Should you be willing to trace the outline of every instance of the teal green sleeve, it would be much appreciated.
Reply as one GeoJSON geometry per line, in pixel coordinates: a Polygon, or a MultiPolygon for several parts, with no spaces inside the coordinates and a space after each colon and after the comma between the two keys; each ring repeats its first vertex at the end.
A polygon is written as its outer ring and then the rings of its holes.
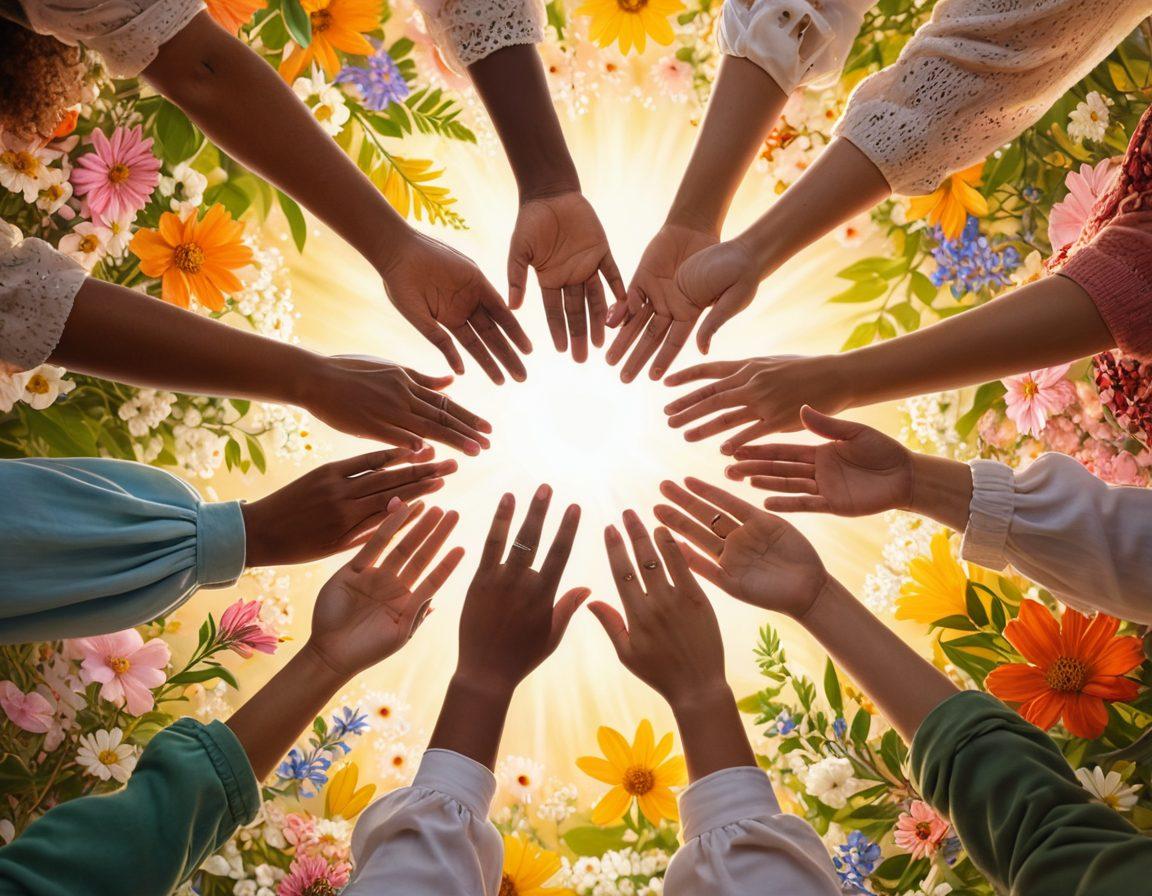
{"type": "Polygon", "coordinates": [[[969,690],[945,701],[926,718],[913,740],[911,752],[912,777],[924,799],[949,819],[972,861],[1001,892],[1049,896],[1123,896],[1145,892],[1152,886],[1152,843],[1112,809],[1093,800],[1080,785],[1053,740],[990,695],[969,690]]]}
{"type": "Polygon", "coordinates": [[[32,458],[0,461],[0,634],[0,644],[89,636],[122,630],[165,615],[187,600],[199,587],[232,585],[245,566],[245,529],[239,503],[205,503],[189,485],[168,473],[145,464],[101,458],[32,458]]]}
{"type": "Polygon", "coordinates": [[[226,842],[239,827],[252,821],[260,806],[259,787],[240,743],[226,725],[217,721],[206,726],[184,718],[155,736],[146,748],[125,788],[113,794],[78,798],[51,809],[0,852],[0,895],[14,896],[166,896],[226,842]]]}

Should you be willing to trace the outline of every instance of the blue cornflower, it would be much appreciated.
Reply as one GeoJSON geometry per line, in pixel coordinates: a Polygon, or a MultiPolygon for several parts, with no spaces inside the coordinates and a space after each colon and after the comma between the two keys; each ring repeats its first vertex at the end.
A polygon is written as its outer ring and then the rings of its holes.
{"type": "Polygon", "coordinates": [[[796,729],[797,725],[790,712],[786,709],[782,709],[776,718],[771,724],[766,732],[768,736],[787,735],[796,729]]]}
{"type": "MultiPolygon", "coordinates": [[[[325,755],[304,754],[298,748],[292,748],[285,759],[278,767],[276,773],[279,778],[288,781],[299,781],[302,785],[310,783],[318,788],[327,783],[328,779],[326,772],[331,765],[331,760],[325,755]]],[[[302,787],[300,792],[303,797],[309,797],[315,795],[302,787]]]]}
{"type": "Polygon", "coordinates": [[[378,51],[367,59],[367,67],[347,66],[337,76],[335,80],[340,83],[350,83],[359,89],[364,106],[375,111],[383,111],[393,102],[400,102],[409,95],[410,89],[398,65],[385,48],[379,46],[378,51]]]}
{"type": "Polygon", "coordinates": [[[844,738],[845,734],[847,733],[848,727],[846,720],[841,716],[837,716],[832,723],[832,728],[836,737],[840,739],[844,738]]]}
{"type": "Polygon", "coordinates": [[[1021,264],[1020,254],[1014,246],[995,248],[979,231],[979,220],[970,215],[958,240],[947,240],[939,227],[933,232],[938,245],[931,251],[937,266],[930,278],[936,286],[949,286],[954,297],[960,299],[968,292],[976,292],[993,287],[1009,285],[1011,273],[1021,264]]]}
{"type": "Polygon", "coordinates": [[[366,714],[360,712],[358,707],[344,706],[333,716],[330,731],[331,736],[335,739],[341,741],[352,735],[359,735],[365,732],[369,727],[366,714]]]}
{"type": "Polygon", "coordinates": [[[838,847],[833,859],[834,866],[846,892],[868,892],[867,878],[875,868],[882,856],[879,845],[869,840],[859,831],[854,831],[848,837],[846,842],[838,847]]]}

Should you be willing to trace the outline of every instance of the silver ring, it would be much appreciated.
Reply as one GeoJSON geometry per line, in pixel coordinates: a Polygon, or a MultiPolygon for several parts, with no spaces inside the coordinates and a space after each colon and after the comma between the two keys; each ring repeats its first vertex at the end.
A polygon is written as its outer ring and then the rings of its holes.
{"type": "Polygon", "coordinates": [[[534,549],[531,547],[522,543],[514,539],[512,547],[523,551],[531,553],[534,549]]]}
{"type": "Polygon", "coordinates": [[[634,574],[629,572],[630,573],[625,573],[622,577],[624,581],[628,582],[633,581],[635,577],[634,574]]]}
{"type": "Polygon", "coordinates": [[[718,513],[713,517],[710,523],[710,527],[714,533],[716,531],[716,525],[722,518],[722,514],[718,513]]]}
{"type": "Polygon", "coordinates": [[[447,409],[449,400],[446,394],[441,393],[439,396],[439,406],[442,411],[447,409]]]}
{"type": "Polygon", "coordinates": [[[645,569],[652,570],[658,568],[659,564],[654,560],[649,560],[642,564],[645,569]]]}

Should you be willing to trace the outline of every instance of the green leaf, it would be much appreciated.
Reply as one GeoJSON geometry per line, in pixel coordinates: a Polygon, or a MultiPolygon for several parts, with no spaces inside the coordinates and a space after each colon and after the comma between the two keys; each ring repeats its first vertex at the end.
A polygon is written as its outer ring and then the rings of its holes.
{"type": "Polygon", "coordinates": [[[852,741],[862,747],[866,742],[870,731],[871,723],[871,715],[861,707],[856,713],[851,724],[849,733],[852,741]]]}
{"type": "Polygon", "coordinates": [[[843,715],[843,700],[837,672],[830,658],[826,662],[824,677],[824,689],[829,705],[837,715],[843,715]]]}
{"type": "Polygon", "coordinates": [[[409,55],[414,47],[414,42],[408,38],[401,38],[387,48],[387,53],[397,62],[409,55]]]}
{"type": "Polygon", "coordinates": [[[223,205],[234,218],[239,218],[248,210],[252,201],[251,196],[246,192],[233,180],[229,180],[206,192],[205,199],[205,206],[218,202],[223,205]]]}
{"type": "Polygon", "coordinates": [[[1102,760],[1111,761],[1130,761],[1142,764],[1152,758],[1152,728],[1149,728],[1134,742],[1122,748],[1097,756],[1096,761],[1102,760]]]}
{"type": "Polygon", "coordinates": [[[741,713],[754,714],[761,712],[763,708],[760,692],[741,699],[737,704],[737,708],[741,713]]]}
{"type": "Polygon", "coordinates": [[[307,235],[307,225],[303,214],[298,204],[292,199],[281,191],[277,190],[277,196],[280,207],[287,219],[292,237],[298,251],[303,253],[307,235]]]}
{"type": "Polygon", "coordinates": [[[931,306],[938,293],[938,288],[934,285],[929,277],[919,271],[913,271],[910,275],[909,292],[927,306],[931,306]]]}
{"type": "Polygon", "coordinates": [[[921,319],[920,312],[915,309],[908,301],[894,305],[887,309],[888,313],[894,318],[903,330],[907,332],[912,332],[918,329],[920,324],[921,319]]]}
{"type": "Polygon", "coordinates": [[[225,446],[224,459],[227,469],[230,470],[239,467],[242,458],[240,446],[234,438],[229,438],[225,446]]]}
{"type": "Polygon", "coordinates": [[[155,136],[159,144],[159,155],[170,166],[185,161],[193,155],[199,143],[196,129],[183,111],[166,100],[162,100],[155,121],[155,136]]]}
{"type": "Polygon", "coordinates": [[[883,295],[888,288],[887,282],[878,278],[872,278],[860,281],[829,299],[828,303],[862,303],[874,300],[883,295]]]}
{"type": "Polygon", "coordinates": [[[998,380],[993,382],[983,384],[977,389],[972,406],[964,415],[959,418],[955,426],[956,431],[962,438],[966,438],[986,411],[994,405],[1002,398],[1006,391],[1002,382],[998,380]]]}
{"type": "Polygon", "coordinates": [[[889,279],[906,271],[908,264],[906,258],[894,259],[882,257],[869,257],[856,262],[836,274],[837,278],[862,281],[877,277],[889,279]]]}
{"type": "Polygon", "coordinates": [[[215,664],[208,665],[183,672],[169,679],[167,683],[179,685],[197,683],[219,679],[225,681],[231,688],[239,690],[239,686],[233,674],[222,666],[215,664]]]}
{"type": "Polygon", "coordinates": [[[294,40],[302,47],[306,47],[310,45],[312,38],[311,18],[301,5],[300,0],[283,0],[282,5],[283,18],[288,31],[294,40]]]}
{"type": "Polygon", "coordinates": [[[965,594],[966,610],[968,615],[979,628],[988,625],[989,620],[982,601],[977,590],[973,587],[973,583],[969,582],[966,587],[965,594]]]}
{"type": "Polygon", "coordinates": [[[877,325],[875,321],[868,321],[858,325],[852,332],[841,348],[842,351],[846,351],[866,345],[873,341],[877,332],[877,325]]]}
{"type": "Polygon", "coordinates": [[[267,468],[266,457],[263,448],[257,439],[250,434],[246,434],[249,455],[253,464],[260,473],[265,473],[267,468]]]}
{"type": "Polygon", "coordinates": [[[578,856],[602,856],[606,851],[624,848],[627,829],[624,825],[607,828],[596,826],[583,826],[574,828],[564,833],[562,837],[568,847],[578,856]]]}
{"type": "Polygon", "coordinates": [[[976,631],[976,628],[971,620],[966,616],[957,614],[945,617],[937,620],[930,624],[933,627],[961,631],[976,631]]]}

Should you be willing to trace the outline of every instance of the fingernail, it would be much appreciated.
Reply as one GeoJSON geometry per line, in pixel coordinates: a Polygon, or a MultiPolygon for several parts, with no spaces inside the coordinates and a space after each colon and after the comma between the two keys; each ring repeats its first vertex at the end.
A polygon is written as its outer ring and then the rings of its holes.
{"type": "Polygon", "coordinates": [[[393,497],[389,502],[387,506],[387,510],[391,512],[397,510],[403,505],[403,501],[397,497],[393,497]]]}
{"type": "Polygon", "coordinates": [[[470,456],[477,456],[481,451],[481,447],[479,443],[473,440],[468,440],[465,445],[465,453],[470,456]]]}
{"type": "Polygon", "coordinates": [[[664,368],[655,368],[650,372],[651,379],[655,380],[659,380],[663,376],[664,372],[664,368]]]}
{"type": "Polygon", "coordinates": [[[731,456],[733,452],[734,448],[731,444],[725,443],[721,448],[721,453],[725,455],[731,456]]]}
{"type": "Polygon", "coordinates": [[[510,493],[505,493],[501,498],[499,502],[499,508],[505,509],[511,506],[513,502],[513,497],[510,493]]]}
{"type": "Polygon", "coordinates": [[[726,466],[724,472],[726,477],[734,480],[739,478],[737,469],[732,465],[726,466]]]}
{"type": "Polygon", "coordinates": [[[542,500],[550,496],[551,492],[550,486],[546,484],[542,484],[537,490],[534,497],[538,500],[542,500]]]}

